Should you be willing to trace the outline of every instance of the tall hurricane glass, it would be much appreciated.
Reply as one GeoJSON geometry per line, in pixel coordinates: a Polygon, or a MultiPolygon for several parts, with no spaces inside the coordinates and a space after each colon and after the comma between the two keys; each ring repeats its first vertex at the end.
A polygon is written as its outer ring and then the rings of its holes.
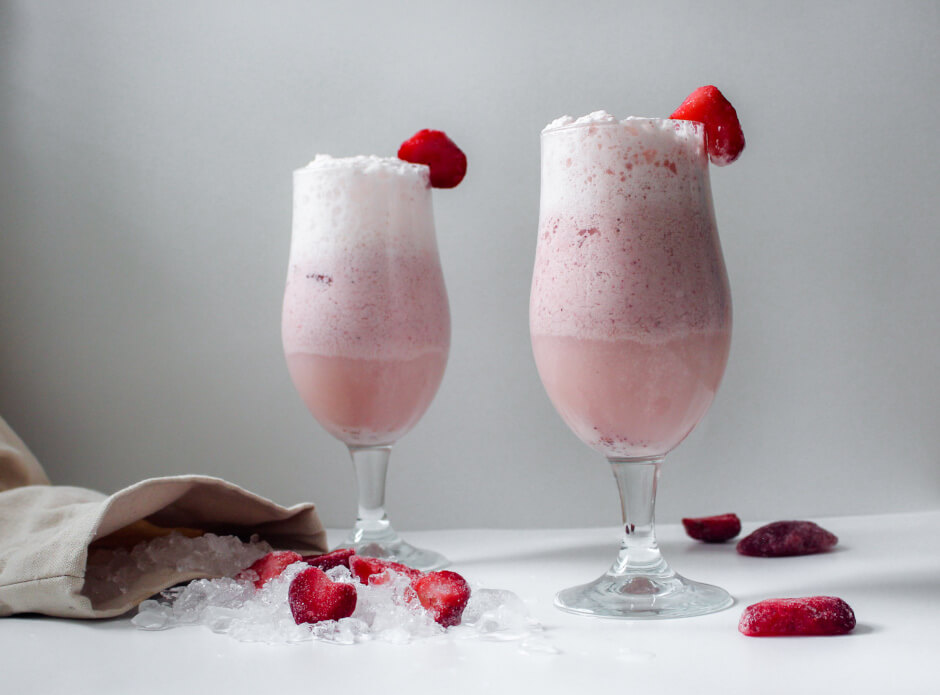
{"type": "Polygon", "coordinates": [[[617,121],[602,112],[573,122],[564,120],[548,126],[542,134],[540,221],[530,305],[530,331],[537,368],[548,396],[564,421],[581,440],[609,459],[620,492],[624,530],[620,551],[611,568],[596,581],[559,592],[555,605],[573,613],[619,618],[670,618],[705,614],[731,606],[733,599],[723,589],[685,579],[670,568],[657,547],[654,524],[656,486],[663,458],[685,438],[704,415],[714,397],[726,365],[731,337],[731,298],[712,205],[703,125],[689,121],[646,119],[617,121]]]}
{"type": "Polygon", "coordinates": [[[427,167],[391,158],[365,157],[335,158],[319,155],[310,165],[294,172],[294,200],[291,245],[282,316],[282,341],[291,378],[308,409],[327,431],[348,446],[357,479],[359,500],[357,521],[344,547],[355,547],[360,554],[394,560],[423,570],[446,566],[447,560],[436,552],[416,548],[403,541],[390,525],[385,510],[385,481],[391,447],[415,425],[429,407],[444,374],[450,343],[450,314],[436,240],[427,167]]]}

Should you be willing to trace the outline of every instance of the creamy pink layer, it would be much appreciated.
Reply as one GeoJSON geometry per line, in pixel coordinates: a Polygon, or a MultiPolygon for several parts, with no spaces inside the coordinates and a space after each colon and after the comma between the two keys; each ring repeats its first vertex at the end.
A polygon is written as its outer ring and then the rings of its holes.
{"type": "Polygon", "coordinates": [[[704,332],[653,344],[635,340],[599,340],[533,335],[532,343],[539,374],[550,399],[564,420],[577,436],[607,457],[644,457],[664,455],[680,443],[701,419],[712,402],[725,368],[730,346],[730,330],[704,332]]]}
{"type": "Polygon", "coordinates": [[[410,360],[433,351],[446,353],[449,346],[450,324],[448,301],[436,247],[410,249],[370,242],[356,243],[305,259],[292,258],[288,271],[282,316],[282,337],[285,354],[301,353],[367,360],[410,360]]]}
{"type": "Polygon", "coordinates": [[[703,137],[691,122],[639,120],[546,132],[543,136],[542,198],[530,314],[531,333],[594,339],[668,340],[694,332],[723,330],[730,326],[730,296],[714,218],[703,137]]]}
{"type": "Polygon", "coordinates": [[[426,411],[438,389],[445,369],[447,358],[447,350],[437,350],[409,359],[360,359],[289,352],[286,357],[290,375],[303,400],[314,417],[334,436],[347,444],[364,446],[394,443],[414,426],[426,411]]]}

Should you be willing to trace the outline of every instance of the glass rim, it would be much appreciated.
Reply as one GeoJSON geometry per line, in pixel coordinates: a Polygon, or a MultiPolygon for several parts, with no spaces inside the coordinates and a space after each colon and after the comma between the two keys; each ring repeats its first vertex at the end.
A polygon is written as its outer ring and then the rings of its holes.
{"type": "MultiPolygon", "coordinates": [[[[292,174],[294,175],[342,171],[367,171],[363,168],[344,165],[330,166],[311,166],[313,159],[310,163],[292,169],[292,174]]],[[[420,176],[422,172],[426,173],[430,176],[430,168],[427,164],[411,162],[396,157],[376,156],[376,160],[381,160],[390,164],[394,162],[401,162],[403,171],[410,171],[416,173],[420,176]]],[[[364,157],[369,157],[369,155],[350,155],[352,156],[330,157],[334,160],[352,160],[364,157]]],[[[375,169],[369,169],[368,173],[373,173],[375,169]]]]}

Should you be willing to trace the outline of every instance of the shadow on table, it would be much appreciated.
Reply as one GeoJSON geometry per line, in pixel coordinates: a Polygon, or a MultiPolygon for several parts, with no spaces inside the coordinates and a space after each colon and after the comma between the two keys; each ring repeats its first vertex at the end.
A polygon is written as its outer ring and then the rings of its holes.
{"type": "Polygon", "coordinates": [[[9,617],[19,620],[55,623],[81,628],[81,626],[110,629],[137,629],[128,620],[138,613],[136,607],[121,615],[107,618],[84,619],[50,616],[38,613],[21,613],[9,617]]]}
{"type": "Polygon", "coordinates": [[[475,564],[487,564],[497,562],[506,562],[514,565],[525,564],[539,564],[556,561],[563,561],[567,563],[596,562],[606,560],[609,564],[615,557],[618,545],[609,543],[596,543],[573,545],[561,543],[559,545],[547,547],[543,545],[527,550],[521,550],[517,547],[497,550],[482,550],[475,554],[461,557],[460,566],[471,566],[475,564]]]}
{"type": "MultiPolygon", "coordinates": [[[[570,564],[583,564],[590,563],[598,565],[609,566],[616,558],[620,548],[618,535],[614,531],[608,540],[601,541],[575,542],[563,538],[555,545],[546,545],[543,540],[536,547],[520,549],[518,545],[508,548],[481,550],[474,554],[460,557],[460,566],[498,562],[505,562],[514,564],[537,564],[559,562],[570,564]]],[[[680,542],[668,541],[660,544],[660,548],[667,560],[671,557],[679,555],[684,544],[680,542]]]]}

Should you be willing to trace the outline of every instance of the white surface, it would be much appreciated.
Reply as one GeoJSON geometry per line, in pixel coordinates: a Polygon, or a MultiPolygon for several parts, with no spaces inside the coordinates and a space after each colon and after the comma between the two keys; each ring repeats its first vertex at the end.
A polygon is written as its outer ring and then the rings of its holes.
{"type": "MultiPolygon", "coordinates": [[[[677,570],[691,577],[725,586],[738,600],[730,610],[700,618],[657,622],[604,621],[568,615],[551,606],[555,590],[599,576],[612,559],[619,539],[617,529],[418,532],[409,539],[447,553],[454,562],[453,569],[489,587],[515,590],[528,604],[560,655],[523,654],[515,642],[456,641],[446,638],[400,646],[374,642],[346,647],[317,643],[286,646],[243,644],[201,628],[146,632],[135,629],[126,617],[97,623],[33,617],[0,618],[0,661],[3,673],[3,692],[140,693],[328,692],[447,693],[762,693],[933,693],[940,614],[940,511],[914,514],[816,520],[841,538],[836,550],[825,555],[771,559],[738,557],[732,544],[709,546],[688,540],[677,526],[662,527],[660,535],[666,556],[677,570]],[[851,635],[822,638],[745,638],[735,629],[744,606],[767,597],[837,594],[854,608],[859,625],[851,635]]],[[[745,522],[743,534],[760,525],[745,522]]]]}
{"type": "Polygon", "coordinates": [[[731,508],[751,518],[872,513],[940,508],[940,359],[940,272],[940,169],[940,2],[798,2],[719,0],[541,2],[478,0],[231,2],[227,0],[0,0],[0,413],[31,446],[56,482],[112,491],[151,476],[195,472],[217,475],[285,504],[313,499],[330,527],[350,525],[355,513],[354,480],[343,448],[313,422],[291,385],[281,352],[279,324],[291,226],[291,172],[318,153],[390,155],[420,127],[443,128],[469,155],[468,178],[455,190],[434,192],[435,219],[453,321],[452,352],[440,392],[423,420],[392,454],[389,513],[402,529],[599,526],[616,523],[616,494],[607,468],[561,422],[539,384],[529,345],[527,316],[538,212],[540,129],[555,117],[604,109],[618,115],[667,116],[697,85],[717,84],[737,107],[748,143],[740,161],[711,173],[716,212],[733,293],[734,327],[728,370],[711,412],[664,468],[661,520],[731,508]]]}

